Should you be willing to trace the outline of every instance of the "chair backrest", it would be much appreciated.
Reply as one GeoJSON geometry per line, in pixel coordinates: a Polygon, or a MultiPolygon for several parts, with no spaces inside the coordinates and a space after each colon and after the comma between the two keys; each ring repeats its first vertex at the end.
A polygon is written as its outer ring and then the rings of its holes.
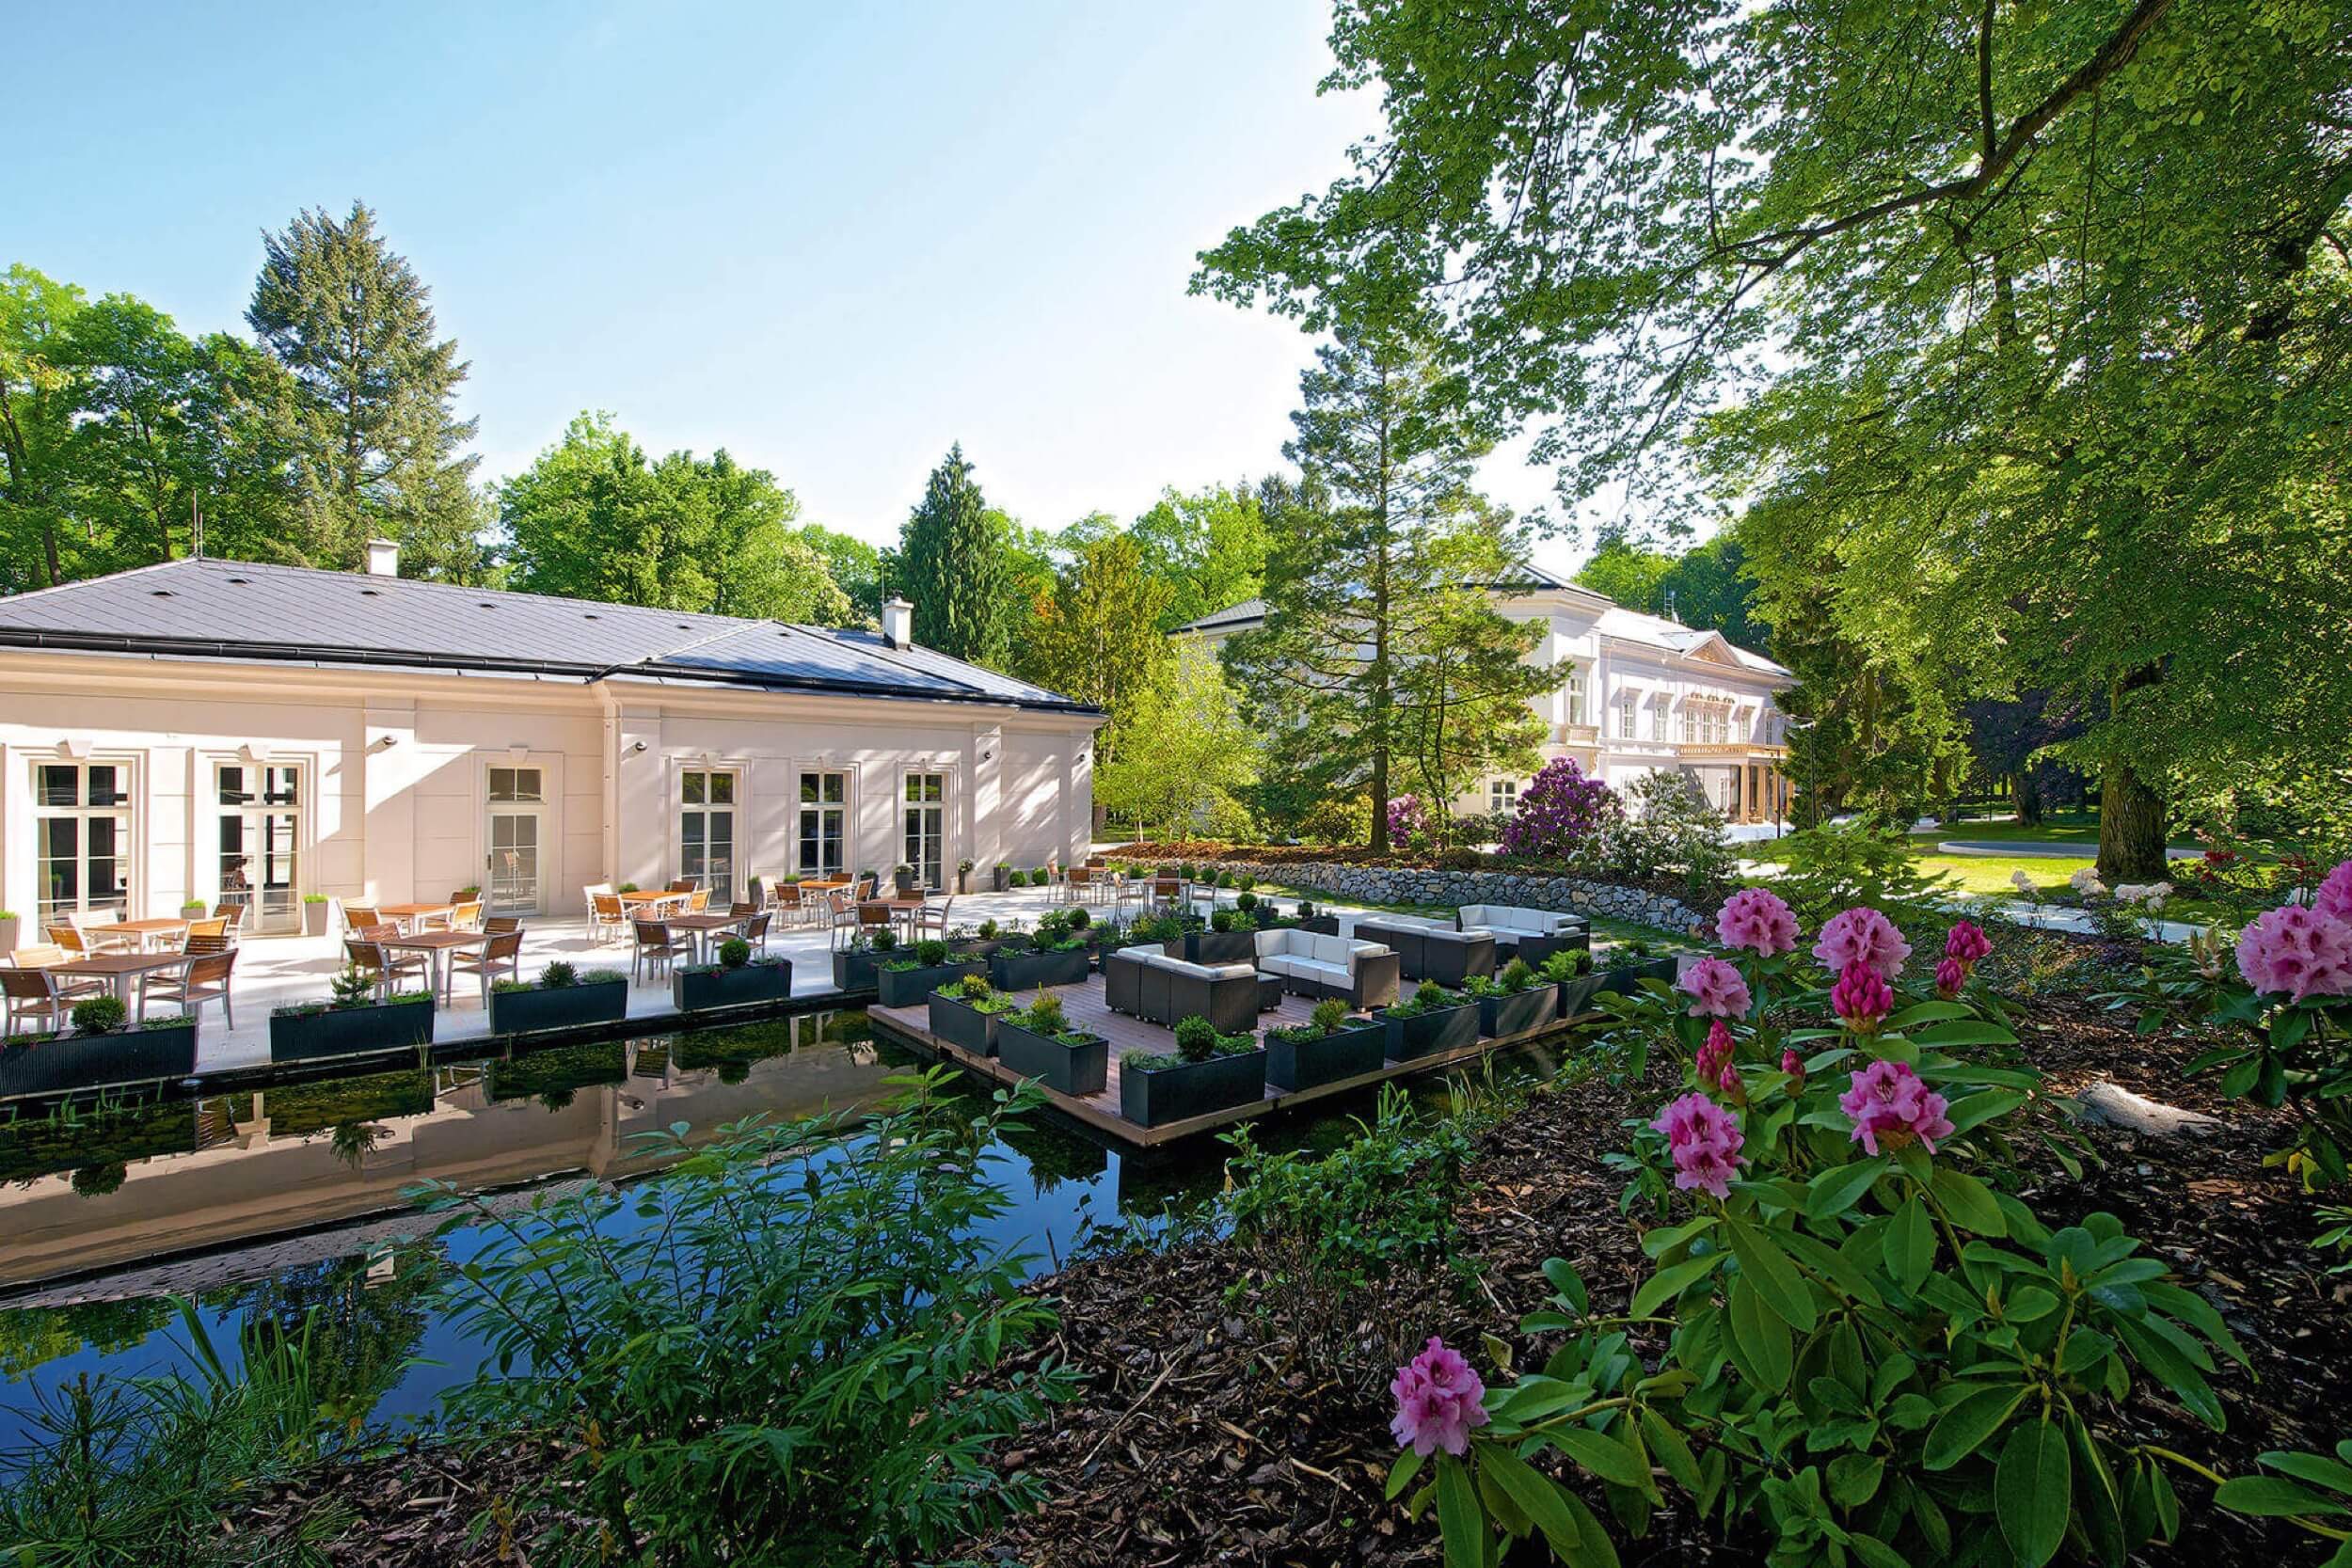
{"type": "Polygon", "coordinates": [[[185,984],[191,987],[202,985],[225,985],[230,976],[237,952],[233,947],[219,952],[191,956],[185,973],[185,984]]]}
{"type": "Polygon", "coordinates": [[[749,901],[738,901],[732,903],[728,912],[735,916],[749,916],[758,911],[758,904],[749,901]]]}
{"type": "Polygon", "coordinates": [[[485,945],[485,961],[498,961],[517,958],[524,937],[519,929],[493,934],[485,945]]]}
{"type": "Polygon", "coordinates": [[[0,968],[0,994],[18,1000],[48,1000],[55,997],[55,978],[41,968],[0,968]]]}
{"type": "Polygon", "coordinates": [[[1083,885],[1089,881],[1091,875],[1090,868],[1084,866],[1073,866],[1066,874],[1068,882],[1073,885],[1083,885]]]}
{"type": "Polygon", "coordinates": [[[67,960],[71,956],[63,946],[53,942],[19,946],[12,955],[15,967],[27,969],[45,968],[67,960]]]}
{"type": "Polygon", "coordinates": [[[227,922],[230,927],[241,928],[247,906],[242,903],[221,903],[215,906],[214,916],[227,922]]]}
{"type": "Polygon", "coordinates": [[[617,920],[625,916],[626,907],[616,893],[607,892],[592,892],[591,898],[592,909],[597,918],[608,921],[617,920]]]}
{"type": "Polygon", "coordinates": [[[612,884],[598,883],[586,885],[583,889],[584,895],[592,901],[602,895],[609,895],[614,894],[615,890],[612,884]]]}
{"type": "Polygon", "coordinates": [[[484,905],[479,899],[454,904],[451,917],[453,926],[468,927],[478,927],[483,918],[484,905]]]}
{"type": "Polygon", "coordinates": [[[368,929],[384,924],[376,906],[346,902],[343,906],[343,913],[347,929],[354,931],[368,929]]]}
{"type": "Polygon", "coordinates": [[[668,884],[667,891],[675,893],[688,893],[695,890],[696,884],[692,879],[685,878],[673,879],[668,884]]]}
{"type": "Polygon", "coordinates": [[[771,916],[764,912],[756,915],[747,922],[745,928],[745,939],[755,943],[764,941],[770,927],[771,916]]]}
{"type": "Polygon", "coordinates": [[[667,946],[670,942],[670,933],[666,923],[655,921],[640,920],[635,922],[633,927],[635,941],[639,946],[667,946]]]}
{"type": "Polygon", "coordinates": [[[892,911],[887,904],[877,902],[862,902],[856,904],[856,920],[861,927],[886,927],[891,923],[892,911]]]}
{"type": "Polygon", "coordinates": [[[198,955],[236,951],[230,940],[225,933],[203,934],[190,934],[183,951],[190,955],[198,955]]]}
{"type": "Polygon", "coordinates": [[[191,942],[202,938],[226,938],[228,923],[225,917],[214,917],[207,919],[190,921],[186,934],[191,942]]]}
{"type": "Polygon", "coordinates": [[[802,889],[794,884],[786,883],[777,886],[771,890],[771,899],[776,908],[798,908],[802,902],[802,889]]]}
{"type": "Polygon", "coordinates": [[[701,913],[707,911],[711,896],[708,891],[697,889],[690,893],[688,902],[690,912],[701,913]]]}
{"type": "Polygon", "coordinates": [[[493,936],[510,933],[518,933],[523,929],[519,917],[505,916],[501,917],[490,917],[484,922],[483,929],[493,936]]]}
{"type": "Polygon", "coordinates": [[[77,955],[87,953],[88,949],[78,927],[70,922],[46,926],[44,929],[52,943],[70,953],[77,955]]]}
{"type": "Polygon", "coordinates": [[[374,970],[385,967],[383,950],[376,942],[358,937],[347,937],[344,942],[346,957],[349,962],[363,970],[374,970]]]}

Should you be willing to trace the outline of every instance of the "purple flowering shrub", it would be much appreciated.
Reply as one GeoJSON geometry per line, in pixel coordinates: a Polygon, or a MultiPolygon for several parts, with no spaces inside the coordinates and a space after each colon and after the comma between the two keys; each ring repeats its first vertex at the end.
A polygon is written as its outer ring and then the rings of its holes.
{"type": "Polygon", "coordinates": [[[1409,793],[1391,797],[1386,814],[1391,844],[1401,847],[1426,843],[1430,835],[1431,826],[1427,809],[1415,795],[1409,793]]]}
{"type": "Polygon", "coordinates": [[[1399,1377],[1393,1497],[1421,1479],[1413,1506],[1434,1500],[1448,1563],[1493,1561],[1495,1542],[1540,1536],[1562,1561],[1612,1561],[1607,1516],[1637,1537],[1670,1487],[1734,1540],[1767,1542],[1773,1564],[2003,1561],[2038,1568],[2066,1549],[2110,1564],[2176,1532],[2180,1507],[2167,1468],[2182,1457],[2141,1441],[2123,1409],[2137,1390],[2156,1393],[2218,1430],[2224,1414],[2209,1378],[2222,1358],[2246,1359],[2215,1310],[2104,1212],[2055,1229],[2014,1194],[2014,1146],[2052,1114],[2041,1075],[2018,1063],[2004,1011],[1972,974],[1991,944],[1975,926],[1950,935],[1937,962],[1909,965],[1910,947],[1876,910],[1851,909],[1826,924],[1809,964],[1794,925],[1770,893],[1726,911],[1715,968],[1614,1004],[1619,1022],[1680,1061],[1684,1090],[1635,1132],[1626,1207],[1659,1216],[1641,1237],[1650,1270],[1621,1308],[1597,1303],[1570,1263],[1548,1262],[1552,1307],[1524,1320],[1524,1333],[1565,1335],[1534,1374],[1490,1388],[1466,1362],[1399,1377]],[[1549,1449],[1608,1495],[1599,1513],[1528,1459],[1549,1449]]]}
{"type": "Polygon", "coordinates": [[[1602,781],[1587,776],[1572,758],[1561,757],[1546,764],[1518,797],[1515,815],[1502,830],[1499,846],[1505,855],[1565,859],[1599,828],[1623,816],[1623,809],[1613,790],[1602,781]]]}

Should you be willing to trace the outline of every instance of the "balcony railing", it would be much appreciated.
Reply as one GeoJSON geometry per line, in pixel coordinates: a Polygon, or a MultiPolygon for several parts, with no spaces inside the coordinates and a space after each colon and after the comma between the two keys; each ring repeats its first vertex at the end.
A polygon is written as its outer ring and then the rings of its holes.
{"type": "Polygon", "coordinates": [[[1743,741],[1702,742],[1685,741],[1678,743],[1678,750],[1685,757],[1732,757],[1758,761],[1776,761],[1786,756],[1787,749],[1782,746],[1743,741]]]}
{"type": "Polygon", "coordinates": [[[1552,739],[1555,744],[1569,745],[1591,745],[1597,743],[1599,737],[1598,725],[1585,723],[1554,723],[1552,739]]]}

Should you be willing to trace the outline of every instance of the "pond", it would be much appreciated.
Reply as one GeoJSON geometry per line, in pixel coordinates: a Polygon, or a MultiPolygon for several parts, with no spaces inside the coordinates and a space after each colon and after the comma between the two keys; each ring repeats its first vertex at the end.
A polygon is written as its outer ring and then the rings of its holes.
{"type": "MultiPolygon", "coordinates": [[[[555,1183],[660,1180],[659,1169],[635,1152],[634,1134],[685,1122],[701,1134],[755,1114],[785,1119],[870,1105],[914,1058],[869,1037],[864,1011],[845,1009],[723,1029],[548,1050],[470,1064],[328,1078],[214,1098],[110,1108],[0,1126],[0,1452],[31,1439],[40,1404],[75,1377],[113,1378],[184,1367],[188,1351],[170,1297],[187,1298],[225,1354],[251,1317],[297,1326],[311,1308],[337,1384],[326,1396],[394,1423],[427,1415],[443,1390],[470,1379],[482,1349],[431,1306],[435,1286],[481,1244],[466,1227],[436,1238],[403,1193],[428,1178],[492,1195],[503,1212],[522,1209],[555,1183]]],[[[1216,1192],[1225,1148],[1210,1138],[1144,1153],[1106,1148],[1043,1111],[988,1153],[988,1167],[1009,1202],[989,1239],[1034,1257],[1039,1271],[1124,1232],[1157,1230],[1216,1192]]],[[[1264,1141],[1281,1146],[1337,1142],[1370,1096],[1268,1127],[1264,1141]]],[[[1503,1072],[1537,1070],[1542,1064],[1500,1063],[1503,1072]]]]}

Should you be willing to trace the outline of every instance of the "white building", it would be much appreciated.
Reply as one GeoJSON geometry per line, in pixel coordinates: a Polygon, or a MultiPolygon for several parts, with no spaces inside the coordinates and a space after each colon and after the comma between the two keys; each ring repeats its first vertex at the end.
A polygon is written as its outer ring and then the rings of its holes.
{"type": "MultiPolygon", "coordinates": [[[[1493,589],[1496,610],[1511,619],[1542,623],[1546,633],[1528,657],[1559,673],[1559,684],[1533,703],[1545,726],[1543,758],[1571,757],[1586,771],[1622,790],[1644,773],[1670,769],[1687,777],[1735,823],[1770,823],[1787,816],[1786,719],[1773,699],[1794,682],[1788,670],[1712,632],[1624,609],[1603,595],[1534,570],[1526,585],[1493,589]]],[[[1263,624],[1263,602],[1250,599],[1182,628],[1215,647],[1234,634],[1263,624]]],[[[1454,801],[1455,812],[1509,812],[1522,778],[1499,775],[1454,801]]]]}
{"type": "Polygon", "coordinates": [[[369,573],[334,573],[235,562],[187,559],[0,600],[0,902],[31,929],[68,911],[170,915],[186,900],[249,902],[248,931],[299,930],[305,895],[426,901],[478,885],[500,912],[581,913],[586,885],[691,879],[725,897],[750,879],[913,865],[930,887],[953,887],[960,862],[1032,867],[1081,857],[1088,842],[1095,709],[911,643],[906,606],[886,608],[883,631],[838,630],[401,579],[392,546],[375,545],[369,573]]]}

